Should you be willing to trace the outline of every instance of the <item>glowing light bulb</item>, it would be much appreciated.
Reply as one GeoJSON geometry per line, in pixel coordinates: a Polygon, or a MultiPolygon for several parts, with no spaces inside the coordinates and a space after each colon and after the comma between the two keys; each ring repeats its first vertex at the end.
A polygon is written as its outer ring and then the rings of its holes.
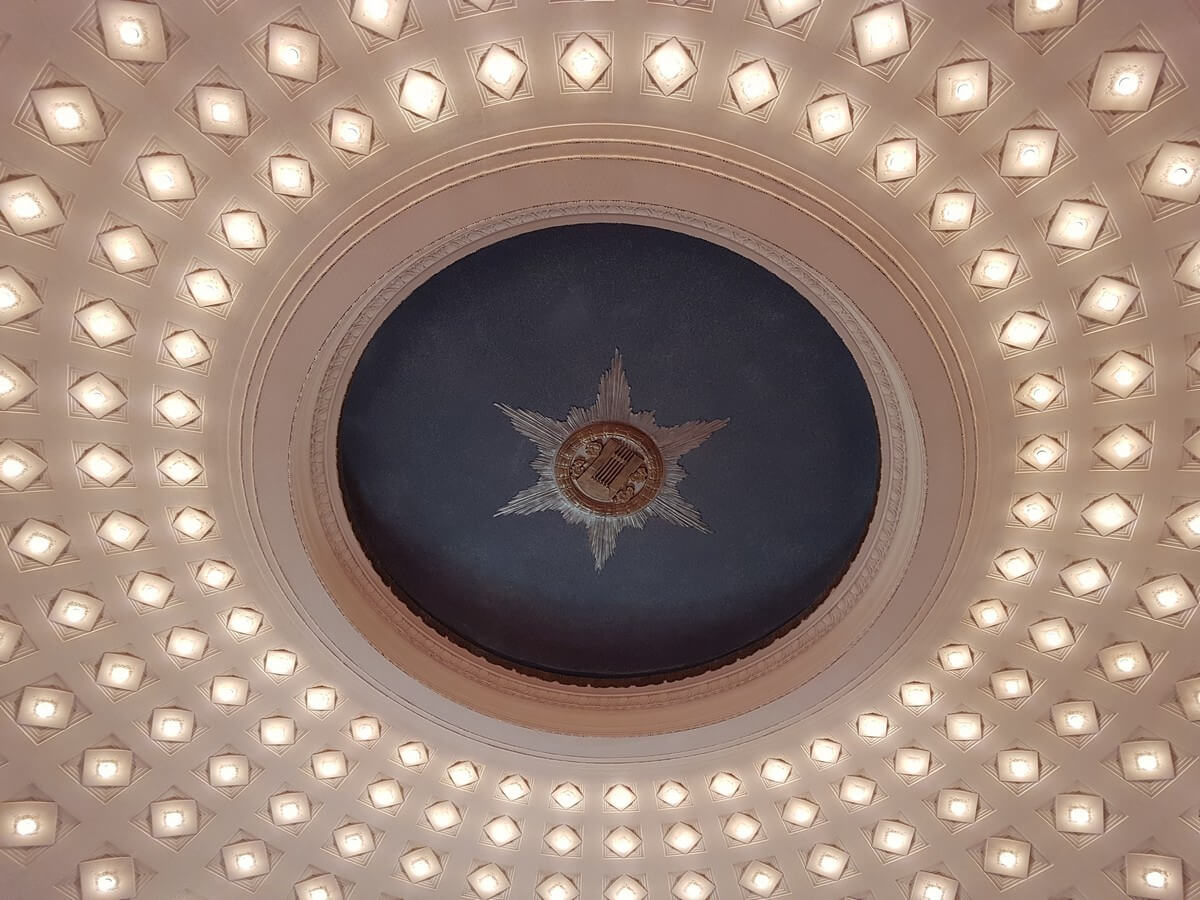
{"type": "Polygon", "coordinates": [[[362,835],[357,833],[352,833],[345,836],[343,840],[343,845],[346,851],[352,853],[356,853],[361,852],[364,846],[364,841],[362,835]]]}
{"type": "Polygon", "coordinates": [[[1189,531],[1194,534],[1200,535],[1200,514],[1189,518],[1185,524],[1189,531]]]}
{"type": "Polygon", "coordinates": [[[1087,718],[1082,712],[1076,711],[1071,711],[1065,717],[1065,723],[1071,730],[1078,730],[1084,728],[1087,722],[1087,718]]]}
{"type": "Polygon", "coordinates": [[[96,776],[102,780],[110,780],[118,775],[119,769],[118,763],[113,760],[102,760],[97,762],[95,769],[96,776]]]}
{"type": "Polygon", "coordinates": [[[1008,768],[1011,775],[1015,777],[1022,778],[1028,777],[1032,772],[1032,765],[1027,759],[1018,758],[1010,761],[1008,768]]]}
{"type": "Polygon", "coordinates": [[[1147,751],[1136,753],[1135,760],[1135,764],[1138,770],[1147,772],[1152,771],[1158,768],[1158,758],[1155,753],[1147,751]]]}
{"type": "Polygon", "coordinates": [[[661,796],[662,800],[668,805],[673,807],[678,805],[683,801],[684,796],[681,790],[673,785],[664,790],[661,796]]]}
{"type": "Polygon", "coordinates": [[[672,48],[656,54],[656,67],[661,78],[667,82],[671,82],[684,71],[684,61],[681,54],[672,48]]]}
{"type": "Polygon", "coordinates": [[[1150,888],[1161,889],[1165,887],[1167,882],[1167,876],[1166,872],[1160,869],[1149,869],[1143,874],[1143,879],[1150,888]]]}
{"type": "Polygon", "coordinates": [[[116,244],[114,252],[118,259],[122,261],[131,261],[136,257],[137,253],[136,249],[131,241],[125,240],[116,244]]]}
{"type": "Polygon", "coordinates": [[[210,108],[210,115],[213,121],[223,123],[228,123],[232,121],[233,115],[233,111],[231,106],[228,102],[219,101],[212,104],[210,108]]]}
{"type": "Polygon", "coordinates": [[[43,210],[42,206],[32,194],[24,193],[17,196],[11,200],[11,206],[12,210],[17,217],[23,219],[31,219],[42,215],[43,210]]]}
{"type": "Polygon", "coordinates": [[[15,291],[7,285],[0,285],[0,309],[6,310],[11,309],[17,305],[20,299],[15,291]]]}
{"type": "Polygon", "coordinates": [[[1113,311],[1119,306],[1121,298],[1117,292],[1107,288],[1101,290],[1096,300],[1096,305],[1101,309],[1107,311],[1113,311]]]}
{"type": "Polygon", "coordinates": [[[1137,91],[1140,85],[1140,79],[1135,73],[1127,72],[1118,76],[1113,83],[1113,91],[1120,96],[1131,96],[1137,91]]]}
{"type": "Polygon", "coordinates": [[[484,874],[479,880],[479,885],[484,891],[489,893],[495,891],[498,885],[497,879],[492,874],[484,874]]]}
{"type": "Polygon", "coordinates": [[[1126,654],[1122,654],[1115,658],[1115,666],[1119,671],[1127,673],[1133,671],[1136,667],[1137,663],[1133,656],[1126,654]]]}
{"type": "Polygon", "coordinates": [[[1182,600],[1182,595],[1176,588],[1165,588],[1155,593],[1155,600],[1159,606],[1168,609],[1177,606],[1182,600]]]}
{"type": "Polygon", "coordinates": [[[164,813],[162,818],[164,827],[171,829],[177,829],[183,826],[185,819],[183,812],[178,810],[171,810],[164,813]]]}
{"type": "Polygon", "coordinates": [[[986,625],[990,625],[995,624],[999,621],[1000,615],[999,611],[993,607],[984,607],[980,612],[980,620],[986,625]]]}
{"type": "Polygon", "coordinates": [[[901,147],[889,151],[885,156],[884,164],[887,171],[895,173],[904,171],[910,166],[912,158],[912,152],[907,148],[901,147]]]}
{"type": "Polygon", "coordinates": [[[375,729],[373,724],[369,722],[360,722],[355,727],[355,737],[359,740],[369,740],[375,737],[375,729]]]}
{"type": "Polygon", "coordinates": [[[51,548],[53,541],[47,536],[40,533],[34,533],[27,538],[26,543],[26,548],[35,555],[40,555],[45,553],[51,548]]]}
{"type": "Polygon", "coordinates": [[[251,853],[238,853],[235,858],[235,864],[239,870],[246,871],[252,870],[255,866],[255,856],[251,853]]]}
{"type": "Polygon", "coordinates": [[[130,20],[122,21],[117,30],[120,41],[129,46],[138,46],[143,42],[144,34],[143,30],[138,22],[130,20]]]}
{"type": "Polygon", "coordinates": [[[174,188],[176,184],[176,180],[173,174],[169,171],[164,169],[160,169],[152,176],[156,187],[161,190],[165,191],[174,188]]]}
{"type": "Polygon", "coordinates": [[[417,878],[423,878],[429,875],[432,867],[428,859],[424,857],[419,857],[410,863],[410,869],[413,875],[417,878]]]}
{"type": "Polygon", "coordinates": [[[986,264],[983,269],[983,273],[984,277],[993,282],[999,282],[1004,280],[1008,274],[1008,267],[1006,263],[998,260],[994,260],[986,264]]]}
{"type": "Polygon", "coordinates": [[[1049,12],[1057,9],[1062,5],[1062,0],[1034,0],[1034,6],[1037,11],[1042,12],[1049,12]]]}
{"type": "Polygon", "coordinates": [[[925,887],[923,891],[923,900],[943,900],[945,891],[940,885],[930,884],[925,887]]]}
{"type": "Polygon", "coordinates": [[[771,877],[766,873],[761,871],[754,874],[751,880],[753,885],[757,890],[764,891],[770,887],[771,883],[771,877]]]}
{"type": "Polygon", "coordinates": [[[839,862],[837,858],[830,854],[821,854],[821,856],[818,861],[818,868],[827,873],[836,872],[839,867],[839,862]]]}
{"type": "Polygon", "coordinates": [[[1012,850],[1001,850],[997,856],[997,862],[1002,868],[1012,869],[1016,867],[1018,860],[1017,854],[1012,850]]]}
{"type": "Polygon", "coordinates": [[[1088,807],[1079,805],[1069,807],[1067,817],[1070,824],[1078,826],[1086,825],[1091,822],[1092,815],[1088,807]]]}
{"type": "Polygon", "coordinates": [[[962,817],[967,815],[970,807],[967,801],[961,798],[952,798],[948,804],[948,808],[951,814],[955,816],[962,817]]]}
{"type": "Polygon", "coordinates": [[[1035,460],[1039,463],[1043,465],[1049,464],[1053,458],[1053,451],[1047,447],[1040,447],[1035,450],[1033,455],[1035,460]]]}
{"type": "Polygon", "coordinates": [[[278,177],[282,186],[291,189],[299,189],[303,183],[303,170],[298,166],[283,166],[278,171],[278,177]]]}
{"type": "Polygon", "coordinates": [[[974,83],[968,80],[963,80],[956,83],[953,88],[954,95],[956,99],[963,102],[971,100],[974,96],[976,91],[974,83]]]}
{"type": "Polygon", "coordinates": [[[309,896],[309,900],[329,900],[329,893],[327,889],[318,885],[308,891],[309,896]]]}
{"type": "Polygon", "coordinates": [[[1079,217],[1073,217],[1067,224],[1065,228],[1066,233],[1069,237],[1076,238],[1083,238],[1087,233],[1090,225],[1086,219],[1079,217]]]}
{"type": "Polygon", "coordinates": [[[1003,686],[1005,693],[1012,695],[1019,693],[1022,686],[1020,680],[1014,678],[1004,679],[1003,686]]]}
{"type": "Polygon", "coordinates": [[[1030,392],[1031,399],[1040,404],[1048,402],[1051,396],[1051,389],[1044,385],[1036,385],[1030,392]]]}
{"type": "Polygon", "coordinates": [[[690,881],[684,888],[683,893],[688,900],[697,900],[703,896],[703,888],[697,881],[690,881]]]}
{"type": "Polygon", "coordinates": [[[106,872],[96,876],[94,884],[97,891],[105,893],[115,892],[119,884],[119,879],[115,874],[106,872]]]}
{"type": "Polygon", "coordinates": [[[741,88],[745,99],[752,101],[760,98],[766,95],[771,88],[770,78],[760,71],[753,71],[742,79],[741,88]]]}
{"type": "Polygon", "coordinates": [[[320,773],[322,777],[329,778],[337,776],[340,771],[340,766],[338,761],[334,759],[325,759],[320,764],[320,773]]]}
{"type": "Polygon", "coordinates": [[[951,668],[961,668],[967,665],[969,661],[969,657],[965,651],[959,650],[952,650],[947,655],[947,660],[951,668]]]}
{"type": "Polygon", "coordinates": [[[342,141],[346,143],[358,143],[362,136],[361,128],[357,123],[351,122],[343,122],[339,128],[339,136],[342,141]]]}
{"type": "Polygon", "coordinates": [[[1027,166],[1032,166],[1037,164],[1040,160],[1042,153],[1041,149],[1034,145],[1028,145],[1021,148],[1018,153],[1018,158],[1020,162],[1027,166]]]}
{"type": "Polygon", "coordinates": [[[246,243],[255,242],[257,235],[257,228],[254,222],[248,218],[237,218],[230,222],[228,229],[231,238],[242,243],[246,243]]]}
{"type": "Polygon", "coordinates": [[[386,19],[390,12],[390,0],[363,0],[361,10],[369,18],[378,21],[386,19]]]}
{"type": "Polygon", "coordinates": [[[280,51],[280,56],[285,63],[292,66],[300,64],[302,54],[299,48],[293,45],[287,45],[280,51]]]}
{"type": "Polygon", "coordinates": [[[227,762],[219,765],[217,770],[218,776],[222,781],[229,782],[233,781],[238,777],[239,767],[233,763],[227,762]]]}
{"type": "Polygon", "coordinates": [[[1113,444],[1112,450],[1113,454],[1118,457],[1124,459],[1129,458],[1133,453],[1135,446],[1133,442],[1127,438],[1122,438],[1113,444]]]}
{"type": "Polygon", "coordinates": [[[296,819],[300,814],[300,808],[298,803],[294,801],[286,801],[279,806],[279,814],[282,819],[290,821],[296,819]]]}
{"type": "Polygon", "coordinates": [[[616,900],[636,900],[637,896],[635,891],[627,885],[621,887],[617,894],[616,900]]]}
{"type": "Polygon", "coordinates": [[[1167,181],[1173,185],[1181,187],[1187,185],[1192,179],[1195,173],[1194,167],[1184,164],[1180,164],[1171,168],[1167,174],[1167,181]]]}
{"type": "Polygon", "coordinates": [[[122,684],[129,682],[133,675],[133,669],[129,664],[119,663],[111,666],[109,670],[109,678],[113,683],[122,684]]]}
{"type": "Polygon", "coordinates": [[[83,119],[78,107],[73,104],[60,104],[54,108],[53,113],[54,120],[58,127],[64,130],[75,130],[81,127],[83,123],[83,119]]]}
{"type": "Polygon", "coordinates": [[[178,737],[182,735],[184,728],[183,720],[173,717],[163,719],[160,725],[160,732],[163,737],[178,737]]]}
{"type": "Polygon", "coordinates": [[[953,200],[948,202],[942,207],[941,216],[944,221],[951,223],[958,223],[963,221],[967,218],[968,212],[968,206],[964,201],[958,200],[953,200]]]}
{"type": "Polygon", "coordinates": [[[833,132],[843,127],[845,122],[845,116],[844,111],[839,108],[830,108],[822,112],[818,118],[818,123],[823,130],[827,132],[833,132]]]}
{"type": "Polygon", "coordinates": [[[193,289],[199,299],[203,301],[210,301],[218,299],[222,294],[221,287],[216,280],[209,278],[205,278],[196,281],[193,286],[193,289]]]}
{"type": "Polygon", "coordinates": [[[599,61],[595,55],[587,48],[580,48],[574,55],[572,61],[572,65],[575,70],[576,74],[586,78],[593,74],[599,65],[599,61]]]}
{"type": "Polygon", "coordinates": [[[487,74],[490,80],[499,85],[507,85],[513,78],[517,69],[515,61],[510,54],[502,52],[495,52],[490,54],[487,64],[487,74]]]}
{"type": "Polygon", "coordinates": [[[27,464],[22,460],[14,456],[9,456],[4,458],[0,465],[0,475],[6,478],[13,479],[20,477],[28,468],[27,464]]]}
{"type": "Polygon", "coordinates": [[[34,816],[28,815],[18,816],[14,824],[14,829],[17,835],[27,837],[36,834],[40,828],[38,821],[34,816]]]}
{"type": "Polygon", "coordinates": [[[887,47],[895,39],[895,24],[889,19],[879,17],[868,24],[866,31],[869,46],[877,49],[887,47]]]}

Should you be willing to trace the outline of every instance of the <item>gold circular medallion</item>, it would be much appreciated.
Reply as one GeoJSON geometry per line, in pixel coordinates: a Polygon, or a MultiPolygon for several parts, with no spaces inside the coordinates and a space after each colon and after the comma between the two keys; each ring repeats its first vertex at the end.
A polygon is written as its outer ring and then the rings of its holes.
{"type": "Polygon", "coordinates": [[[624,422],[596,422],[578,429],[569,435],[558,450],[555,460],[555,477],[564,497],[574,505],[595,515],[613,517],[634,514],[648,506],[658,494],[663,482],[663,460],[660,452],[650,437],[640,429],[624,422]]]}

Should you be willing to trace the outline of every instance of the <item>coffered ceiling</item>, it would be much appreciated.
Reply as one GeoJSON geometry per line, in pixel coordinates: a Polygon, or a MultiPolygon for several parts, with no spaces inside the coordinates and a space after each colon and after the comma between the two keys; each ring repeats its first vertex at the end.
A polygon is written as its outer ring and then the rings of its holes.
{"type": "MultiPolygon", "coordinates": [[[[0,534],[6,547],[0,603],[0,871],[8,898],[219,900],[242,895],[302,900],[752,898],[1197,898],[1200,885],[1200,664],[1195,619],[1200,566],[1200,118],[1194,98],[1200,22],[1192,0],[906,0],[872,5],[851,0],[344,0],[295,4],[294,0],[12,0],[0,19],[0,534]],[[302,609],[264,565],[245,495],[246,384],[263,335],[307,265],[380,204],[476,152],[501,158],[524,147],[628,139],[634,133],[663,160],[703,146],[714,172],[751,159],[786,192],[808,192],[906,265],[940,316],[965,386],[972,480],[954,569],[903,645],[812,713],[749,729],[736,717],[698,737],[639,742],[466,728],[437,696],[398,675],[389,692],[329,651],[302,609]]],[[[446,225],[413,201],[402,227],[433,240],[446,225]]],[[[761,240],[786,243],[783,218],[761,223],[761,240]]],[[[901,352],[904,337],[877,314],[873,324],[901,352]]]]}

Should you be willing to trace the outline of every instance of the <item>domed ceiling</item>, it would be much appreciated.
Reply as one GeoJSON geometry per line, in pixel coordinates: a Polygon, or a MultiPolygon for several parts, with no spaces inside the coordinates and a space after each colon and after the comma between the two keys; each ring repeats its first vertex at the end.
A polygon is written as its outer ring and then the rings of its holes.
{"type": "MultiPolygon", "coordinates": [[[[850,563],[867,529],[878,484],[879,438],[870,396],[849,351],[822,316],[782,280],[730,251],[682,234],[630,225],[575,225],[539,230],[494,244],[445,269],[407,298],[374,335],[359,361],[340,414],[339,467],[354,530],[375,567],[396,593],[458,639],[518,666],[586,680],[643,679],[710,666],[784,629],[822,599],[850,563]],[[536,448],[495,405],[501,400],[565,422],[569,408],[590,409],[617,346],[634,410],[653,407],[653,418],[631,416],[628,404],[596,419],[635,418],[656,452],[683,466],[688,477],[675,487],[649,471],[631,500],[618,508],[560,493],[552,472],[538,488],[536,448]],[[613,520],[633,523],[604,551],[595,556],[587,538],[613,520]],[[526,488],[551,499],[519,516],[499,515],[526,488]]],[[[591,470],[571,433],[596,425],[571,423],[551,443],[554,457],[578,453],[578,478],[591,470]]],[[[637,454],[627,468],[634,474],[649,462],[637,454]]],[[[608,462],[597,440],[597,473],[608,462]]]]}
{"type": "Polygon", "coordinates": [[[1200,893],[1200,674],[1195,615],[1200,568],[1200,144],[1200,11],[1193,0],[621,0],[162,0],[13,0],[0,13],[0,532],[6,549],[0,612],[0,872],[5,900],[224,900],[234,896],[332,900],[706,900],[710,898],[1192,900],[1200,893]]]}

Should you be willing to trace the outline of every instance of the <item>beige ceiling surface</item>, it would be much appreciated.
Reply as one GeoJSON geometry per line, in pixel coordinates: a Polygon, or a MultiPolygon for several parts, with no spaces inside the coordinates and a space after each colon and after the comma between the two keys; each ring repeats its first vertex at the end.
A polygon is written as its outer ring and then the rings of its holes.
{"type": "Polygon", "coordinates": [[[639,900],[808,896],[828,898],[1179,898],[1200,896],[1200,663],[1195,618],[1200,528],[1200,118],[1194,96],[1200,23],[1188,3],[1084,0],[999,2],[794,3],[616,0],[422,0],[370,30],[375,3],[178,0],[160,5],[13,0],[0,11],[0,510],[5,550],[0,628],[0,897],[213,899],[246,896],[316,900],[440,897],[639,900]],[[987,438],[970,542],[955,569],[971,575],[966,592],[936,598],[935,613],[901,652],[833,708],[752,741],[726,734],[725,749],[622,763],[619,743],[583,763],[504,748],[413,715],[331,658],[254,566],[234,496],[237,445],[234,382],[260,310],[333,219],[397,173],[477,140],[550,126],[607,123],[691,132],[759,153],[840,195],[865,231],[900,242],[953,310],[987,438]],[[374,132],[356,151],[332,146],[345,120],[374,132]],[[571,79],[571,51],[584,45],[600,77],[571,79]],[[1024,20],[1041,15],[1063,26],[1018,34],[1024,20]],[[826,141],[812,130],[841,123],[849,130],[826,141]]]}

